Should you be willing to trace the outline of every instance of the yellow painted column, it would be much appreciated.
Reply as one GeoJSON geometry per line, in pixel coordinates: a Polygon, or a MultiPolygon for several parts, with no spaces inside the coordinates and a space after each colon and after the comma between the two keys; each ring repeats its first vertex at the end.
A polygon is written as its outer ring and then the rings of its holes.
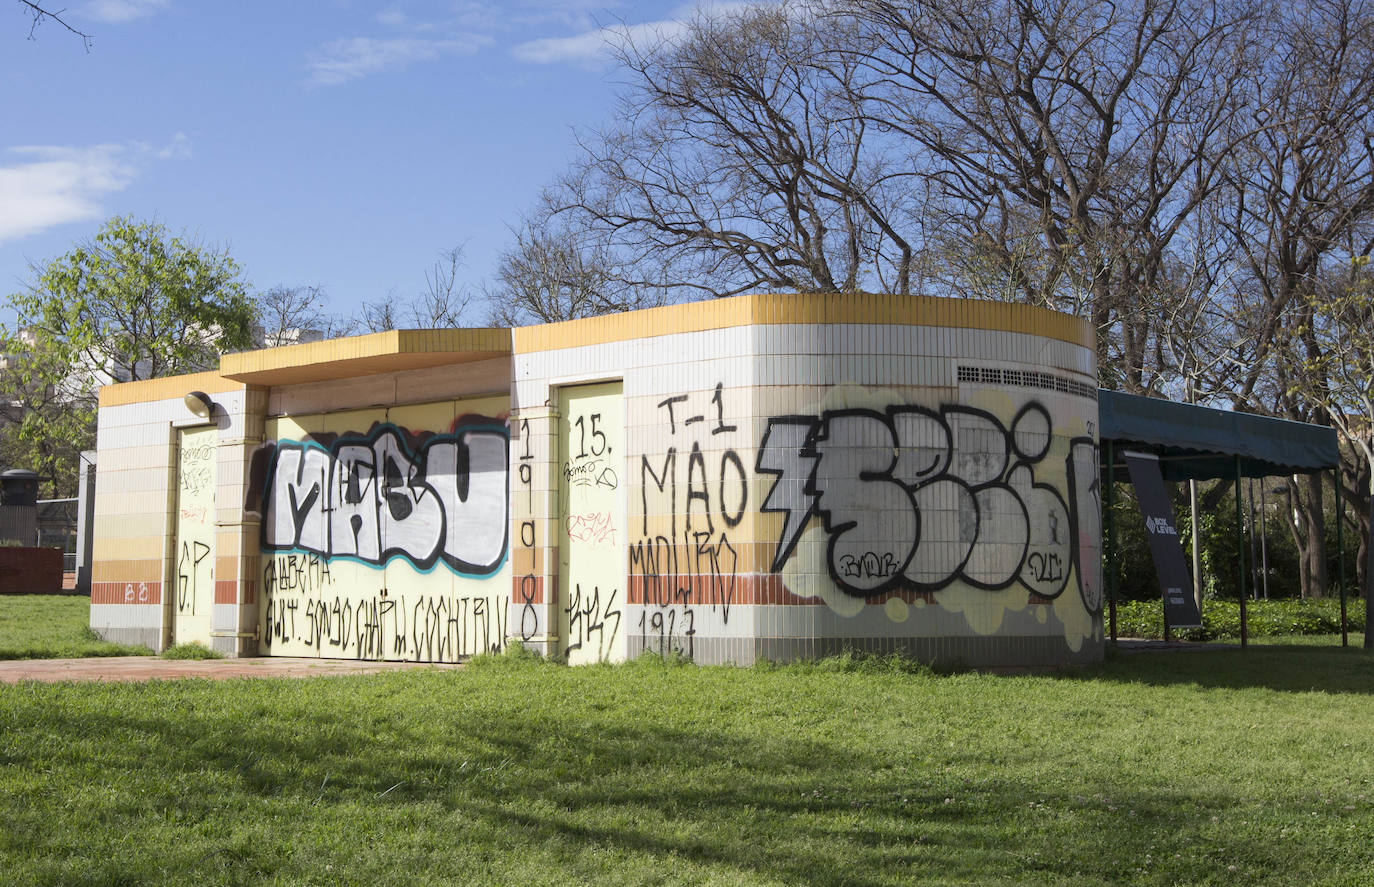
{"type": "Polygon", "coordinates": [[[196,642],[211,647],[211,618],[214,601],[215,504],[218,479],[217,462],[218,431],[213,425],[177,429],[175,537],[171,565],[171,605],[173,617],[173,644],[196,642]]]}
{"type": "Polygon", "coordinates": [[[620,382],[564,388],[559,391],[558,450],[559,489],[559,603],[557,611],[561,649],[569,664],[623,660],[626,655],[626,631],[622,624],[627,591],[626,576],[625,437],[622,386],[620,382]]]}

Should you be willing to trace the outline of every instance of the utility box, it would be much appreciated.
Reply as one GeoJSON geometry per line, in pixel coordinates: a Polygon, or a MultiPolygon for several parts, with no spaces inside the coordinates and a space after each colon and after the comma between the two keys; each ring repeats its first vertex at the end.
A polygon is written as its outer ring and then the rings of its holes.
{"type": "Polygon", "coordinates": [[[35,472],[25,469],[9,469],[0,474],[0,540],[10,540],[24,546],[33,546],[37,541],[37,495],[39,478],[35,472]]]}

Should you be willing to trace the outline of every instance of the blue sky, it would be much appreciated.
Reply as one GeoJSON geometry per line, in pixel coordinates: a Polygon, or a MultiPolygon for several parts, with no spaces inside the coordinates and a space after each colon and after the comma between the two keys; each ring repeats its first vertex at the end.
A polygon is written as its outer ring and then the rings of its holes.
{"type": "Polygon", "coordinates": [[[604,127],[613,115],[617,73],[604,59],[604,26],[669,30],[693,9],[680,3],[616,3],[611,0],[519,0],[515,2],[207,2],[203,0],[76,0],[47,4],[95,39],[90,52],[51,21],[28,40],[28,20],[15,0],[0,0],[0,296],[13,292],[29,278],[29,264],[58,257],[116,213],[155,220],[233,254],[255,291],[279,285],[323,285],[336,312],[352,313],[363,300],[413,296],[424,287],[424,273],[444,249],[464,245],[470,286],[491,278],[508,229],[575,154],[574,131],[604,127]]]}

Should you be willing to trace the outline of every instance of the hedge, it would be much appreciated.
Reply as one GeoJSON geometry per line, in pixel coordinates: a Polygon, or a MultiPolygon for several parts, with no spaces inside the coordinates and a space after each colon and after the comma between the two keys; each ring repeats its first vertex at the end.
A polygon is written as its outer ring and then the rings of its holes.
{"type": "MultiPolygon", "coordinates": [[[[1340,633],[1340,604],[1337,598],[1315,599],[1279,599],[1247,601],[1247,628],[1250,637],[1334,634],[1340,633]]],[[[1175,631],[1174,636],[1189,640],[1236,639],[1240,638],[1240,609],[1237,601],[1205,600],[1203,606],[1203,628],[1175,631]]],[[[1120,602],[1117,607],[1118,636],[1154,639],[1163,638],[1163,609],[1160,600],[1120,602]]],[[[1354,597],[1347,602],[1347,627],[1352,632],[1363,631],[1365,620],[1365,601],[1354,597]]]]}

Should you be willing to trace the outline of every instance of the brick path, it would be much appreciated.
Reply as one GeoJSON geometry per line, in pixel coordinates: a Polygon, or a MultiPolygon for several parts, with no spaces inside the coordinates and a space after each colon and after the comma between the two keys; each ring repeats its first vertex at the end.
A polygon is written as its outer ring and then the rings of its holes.
{"type": "Polygon", "coordinates": [[[251,677],[290,677],[297,678],[349,674],[364,674],[418,668],[454,669],[460,665],[281,657],[208,660],[164,660],[151,656],[103,657],[72,659],[0,661],[0,683],[11,684],[27,680],[47,682],[74,681],[138,681],[185,678],[220,679],[251,677]]]}

